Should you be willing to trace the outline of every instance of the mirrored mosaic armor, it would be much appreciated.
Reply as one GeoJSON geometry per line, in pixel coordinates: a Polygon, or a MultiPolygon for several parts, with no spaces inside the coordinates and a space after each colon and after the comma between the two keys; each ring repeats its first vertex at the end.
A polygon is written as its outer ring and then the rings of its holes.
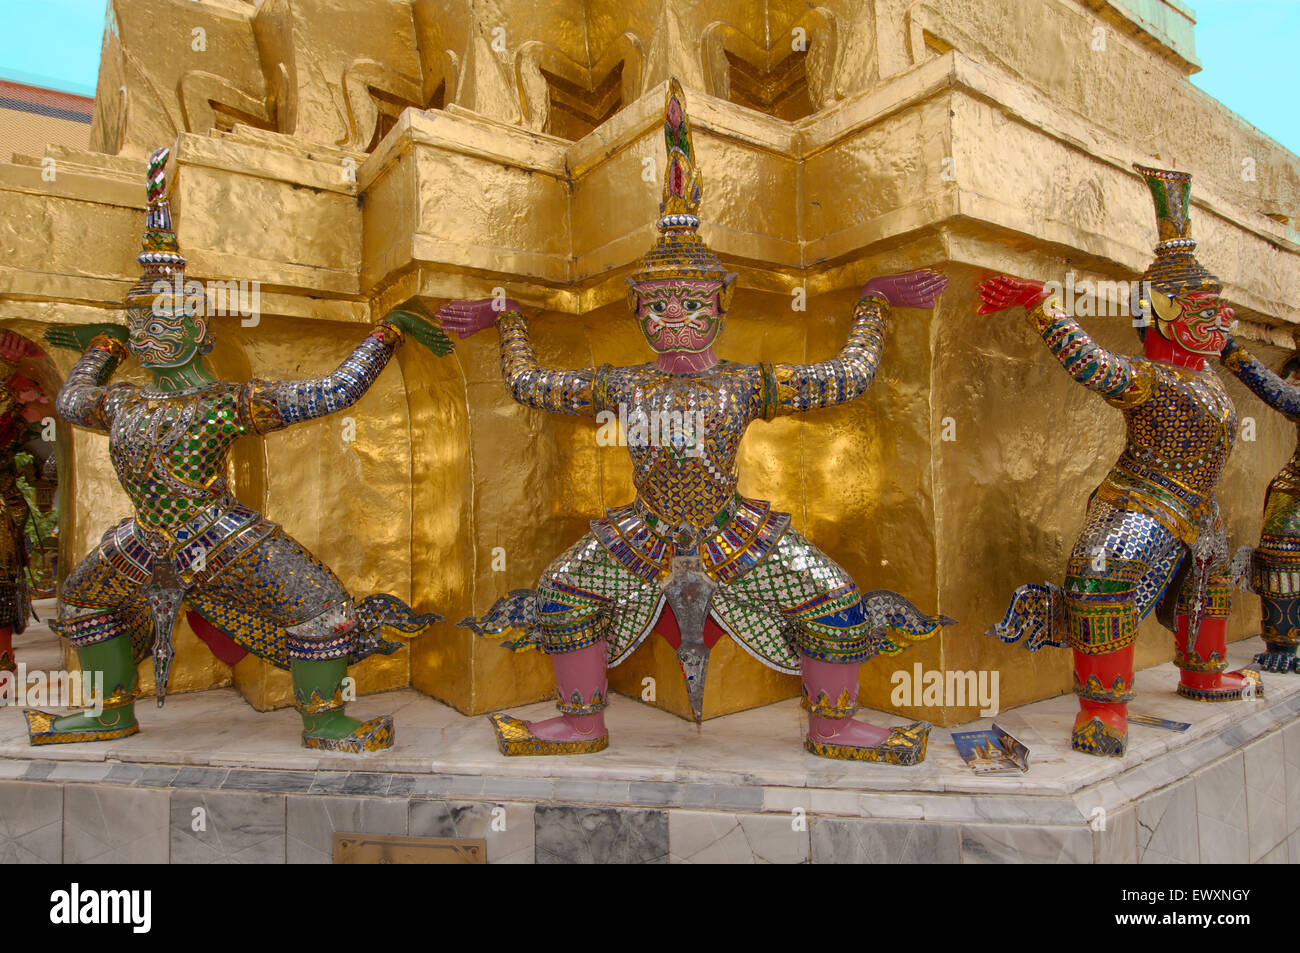
{"type": "MultiPolygon", "coordinates": [[[[381,593],[355,603],[336,576],[280,526],[235,499],[225,478],[230,447],[240,437],[262,435],[350,407],[365,394],[405,338],[400,311],[377,325],[334,372],[312,380],[228,382],[214,379],[202,359],[211,346],[202,297],[191,291],[171,223],[163,174],[167,149],[150,157],[141,280],[127,295],[127,329],[105,324],[88,345],[58,393],[57,412],[72,425],[108,435],[110,458],[135,514],[108,529],[97,547],[75,567],[60,588],[58,620],[52,625],[77,650],[84,666],[103,670],[111,702],[100,717],[27,712],[33,744],[118,738],[138,730],[133,714],[136,663],[152,655],[158,705],[164,704],[174,652],[171,635],[182,603],[189,607],[196,632],[215,649],[244,650],[290,671],[306,747],[358,752],[391,746],[393,727],[387,716],[360,723],[343,715],[342,685],[347,664],[401,647],[383,636],[384,627],[411,634],[439,618],[415,613],[399,598],[381,593]],[[130,353],[155,377],[150,385],[107,383],[118,365],[130,353]]],[[[57,346],[81,346],[78,329],[47,334],[57,346]]],[[[423,344],[444,337],[434,329],[411,325],[423,344]]]]}
{"type": "Polygon", "coordinates": [[[1102,349],[1079,324],[1044,298],[1026,307],[1030,323],[1069,375],[1123,413],[1127,442],[1119,459],[1089,498],[1086,521],[1068,560],[1064,587],[1031,584],[1018,588],[1003,621],[989,630],[1007,642],[1023,641],[1030,650],[1047,645],[1069,645],[1075,652],[1074,688],[1082,706],[1071,741],[1076,751],[1121,757],[1127,746],[1127,704],[1134,696],[1132,658],[1139,622],[1154,609],[1161,623],[1175,633],[1176,663],[1183,671],[1178,693],[1203,701],[1240,698],[1253,673],[1225,673],[1225,627],[1230,608],[1231,563],[1215,491],[1237,433],[1237,413],[1220,379],[1200,355],[1215,352],[1223,313],[1217,280],[1194,260],[1189,218],[1190,175],[1138,167],[1155,200],[1161,242],[1144,280],[1156,321],[1145,330],[1146,357],[1127,356],[1102,349]]]}
{"type": "MultiPolygon", "coordinates": [[[[1300,442],[1298,438],[1297,448],[1291,459],[1271,481],[1265,494],[1263,524],[1258,547],[1244,547],[1237,556],[1248,576],[1247,587],[1261,598],[1262,634],[1267,647],[1254,660],[1268,671],[1281,672],[1297,671],[1297,647],[1300,643],[1300,442]]],[[[1236,376],[1261,400],[1296,424],[1300,435],[1300,388],[1273,372],[1234,341],[1230,341],[1222,354],[1222,364],[1236,376]]],[[[1285,364],[1284,374],[1292,373],[1299,363],[1300,350],[1285,364]]]]}
{"type": "Polygon", "coordinates": [[[137,659],[154,654],[159,696],[164,695],[171,656],[171,630],[182,599],[205,620],[247,650],[286,669],[291,659],[347,658],[352,663],[376,652],[392,653],[400,644],[383,640],[369,605],[360,613],[334,574],[274,523],[235,500],[224,478],[229,447],[239,436],[264,434],[348,407],[363,395],[394,353],[401,333],[382,324],[331,374],[313,381],[214,383],[175,393],[127,384],[101,386],[119,362],[109,339],[99,339],[71,371],[56,403],[60,415],[74,425],[109,435],[110,458],[136,513],[108,530],[96,550],[72,572],[61,589],[58,628],[76,648],[129,633],[137,659]]]}
{"type": "Polygon", "coordinates": [[[522,314],[506,313],[499,321],[504,376],[514,398],[532,408],[593,417],[606,411],[632,422],[627,439],[637,499],[592,521],[592,531],[547,568],[539,587],[537,619],[528,636],[550,652],[572,651],[602,640],[608,644],[611,666],[625,660],[651,631],[668,598],[667,587],[676,559],[693,560],[713,584],[710,616],[759,660],[782,672],[799,672],[799,652],[828,661],[860,662],[881,653],[894,654],[935,630],[934,623],[899,596],[885,592],[862,594],[847,573],[790,526],[790,516],[737,493],[737,452],[749,423],[842,403],[865,393],[878,366],[888,308],[870,297],[859,304],[847,346],[832,360],[806,365],[720,363],[707,371],[684,375],[664,373],[653,365],[568,371],[541,368],[535,360],[522,314]],[[678,441],[650,439],[649,429],[656,421],[678,441]],[[700,420],[698,433],[680,421],[700,420]],[[635,431],[639,421],[646,432],[642,440],[635,431]]]}
{"type": "MultiPolygon", "coordinates": [[[[902,734],[876,729],[887,746],[845,740],[857,697],[857,665],[879,654],[895,655],[952,620],[928,616],[897,592],[861,592],[846,571],[790,526],[790,515],[738,493],[737,453],[750,423],[842,404],[866,393],[879,366],[889,308],[886,294],[863,293],[846,344],[835,357],[811,364],[746,364],[717,360],[711,352],[736,278],[698,236],[701,188],[681,86],[670,82],[665,109],[666,170],[658,240],[630,279],[629,302],[659,360],[638,366],[559,370],[538,365],[522,312],[509,310],[497,317],[503,375],[512,397],[529,408],[592,418],[625,432],[637,497],[591,521],[591,530],[549,566],[535,590],[516,590],[468,625],[486,635],[521,630],[514,647],[538,646],[550,653],[561,688],[561,711],[573,723],[536,725],[498,715],[494,723],[505,754],[576,753],[598,750],[607,742],[599,715],[607,699],[604,669],[625,661],[667,615],[675,628],[677,653],[695,719],[701,720],[709,650],[716,638],[727,634],[760,662],[780,672],[805,674],[805,700],[816,719],[840,721],[813,750],[826,756],[913,764],[924,755],[927,725],[902,734]],[[808,670],[815,662],[842,673],[833,691],[808,670]]],[[[936,294],[945,279],[927,271],[913,276],[936,294]]]]}

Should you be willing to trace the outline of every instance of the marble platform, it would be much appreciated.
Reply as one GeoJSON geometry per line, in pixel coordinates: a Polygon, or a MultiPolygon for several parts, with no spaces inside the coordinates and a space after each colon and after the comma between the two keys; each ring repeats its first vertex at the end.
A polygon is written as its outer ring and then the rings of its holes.
{"type": "MultiPolygon", "coordinates": [[[[19,709],[0,707],[0,862],[330,862],[334,832],[484,838],[489,862],[768,863],[829,862],[1300,863],[1300,676],[1268,675],[1264,699],[1205,705],[1174,696],[1177,670],[1168,664],[1140,673],[1135,711],[1193,723],[1184,734],[1134,724],[1126,759],[1101,759],[1069,751],[1068,736],[1077,702],[1068,694],[961,727],[985,727],[994,719],[1032,749],[1031,771],[1018,776],[977,776],[961,761],[946,729],[933,729],[925,763],[911,768],[835,762],[808,755],[800,746],[803,717],[795,700],[694,724],[617,695],[607,714],[613,744],[606,752],[577,758],[503,758],[485,717],[468,717],[411,689],[363,697],[349,709],[359,718],[393,713],[397,743],[388,751],[359,757],[308,751],[300,746],[298,717],[291,711],[258,713],[232,689],[172,696],[161,710],[146,699],[136,707],[143,731],[119,742],[31,748],[19,709]],[[207,818],[205,830],[193,831],[196,808],[207,818]]],[[[58,665],[57,643],[37,632],[19,637],[20,658],[31,667],[58,665]]],[[[1258,642],[1230,646],[1232,667],[1247,665],[1258,642]]],[[[513,711],[523,717],[548,717],[554,706],[545,702],[513,711]]],[[[868,711],[859,716],[883,725],[902,722],[894,715],[868,711]]]]}

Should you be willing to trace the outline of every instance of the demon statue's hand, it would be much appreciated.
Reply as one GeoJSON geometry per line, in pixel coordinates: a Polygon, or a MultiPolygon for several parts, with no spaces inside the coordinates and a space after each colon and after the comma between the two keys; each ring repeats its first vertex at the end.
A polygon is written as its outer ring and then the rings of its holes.
{"type": "Polygon", "coordinates": [[[922,269],[917,271],[873,278],[862,289],[862,296],[874,294],[884,297],[891,308],[903,307],[925,309],[933,308],[936,297],[947,287],[948,277],[929,269],[922,269]]]}
{"type": "Polygon", "coordinates": [[[457,334],[462,338],[466,338],[480,330],[493,326],[500,315],[508,311],[520,311],[520,305],[512,299],[489,298],[473,301],[453,301],[445,305],[439,310],[437,318],[442,327],[457,334]]]}
{"type": "Polygon", "coordinates": [[[981,304],[978,310],[978,314],[990,314],[1019,305],[1030,309],[1049,296],[1043,283],[1029,279],[1022,279],[1007,275],[999,275],[983,282],[978,289],[981,304]]]}
{"type": "Polygon", "coordinates": [[[411,311],[397,310],[389,314],[386,320],[411,338],[423,345],[436,356],[444,356],[451,353],[454,348],[453,344],[441,328],[424,317],[411,311]]]}
{"type": "Polygon", "coordinates": [[[47,328],[44,337],[51,346],[84,352],[94,338],[102,334],[114,338],[124,345],[128,344],[128,331],[125,326],[111,323],[95,323],[91,324],[59,325],[47,328]]]}
{"type": "Polygon", "coordinates": [[[12,331],[5,330],[0,332],[0,360],[10,364],[16,364],[25,358],[40,356],[40,350],[24,337],[12,331]]]}

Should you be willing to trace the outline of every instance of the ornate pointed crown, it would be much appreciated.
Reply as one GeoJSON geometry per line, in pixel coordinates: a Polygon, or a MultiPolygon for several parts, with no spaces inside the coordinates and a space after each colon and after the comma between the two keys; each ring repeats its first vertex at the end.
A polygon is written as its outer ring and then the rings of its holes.
{"type": "Polygon", "coordinates": [[[690,123],[686,113],[684,92],[675,77],[670,80],[666,97],[664,131],[667,156],[658,230],[658,240],[643,258],[639,268],[628,280],[632,287],[644,281],[671,278],[716,280],[729,286],[734,277],[699,236],[699,209],[702,197],[701,175],[696,166],[690,123]]]}
{"type": "Polygon", "coordinates": [[[180,253],[172,223],[167,195],[165,168],[171,150],[165,147],[153,151],[148,160],[146,188],[148,207],[140,254],[136,257],[142,269],[141,277],[126,295],[127,306],[151,305],[157,296],[153,289],[161,278],[174,286],[178,278],[181,286],[185,283],[184,269],[187,261],[180,253]]]}
{"type": "Polygon", "coordinates": [[[1170,297],[1183,292],[1200,290],[1217,292],[1221,290],[1220,280],[1198,262],[1194,255],[1197,242],[1191,236],[1190,207],[1191,173],[1157,169],[1135,164],[1134,169],[1142,175],[1152,195],[1156,213],[1159,243],[1155,247],[1156,258],[1143,274],[1143,279],[1150,282],[1155,289],[1170,297]]]}

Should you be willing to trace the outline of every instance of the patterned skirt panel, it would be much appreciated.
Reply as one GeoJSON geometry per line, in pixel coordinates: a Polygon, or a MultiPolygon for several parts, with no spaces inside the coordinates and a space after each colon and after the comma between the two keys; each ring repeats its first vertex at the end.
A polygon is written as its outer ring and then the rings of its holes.
{"type": "MultiPolygon", "coordinates": [[[[823,660],[850,663],[881,654],[894,654],[937,631],[941,621],[926,617],[898,595],[881,591],[862,595],[848,573],[797,532],[788,529],[765,558],[733,581],[720,581],[712,597],[710,613],[716,622],[757,660],[782,672],[798,673],[800,653],[823,660]]],[[[537,639],[548,653],[569,652],[606,640],[611,667],[624,661],[652,630],[666,601],[657,583],[645,580],[625,567],[590,533],[558,558],[544,573],[537,589],[537,639]]]]}

